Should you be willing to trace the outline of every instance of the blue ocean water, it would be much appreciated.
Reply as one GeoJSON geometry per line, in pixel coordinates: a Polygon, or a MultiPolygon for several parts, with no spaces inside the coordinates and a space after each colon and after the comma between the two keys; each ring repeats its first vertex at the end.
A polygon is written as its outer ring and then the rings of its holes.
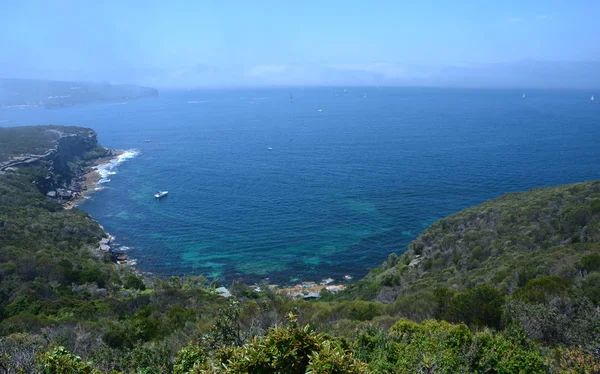
{"type": "Polygon", "coordinates": [[[162,92],[160,97],[120,103],[87,105],[61,109],[0,109],[0,126],[47,124],[81,125],[97,130],[101,144],[115,149],[138,150],[138,155],[116,166],[109,182],[80,207],[95,218],[129,250],[129,256],[136,259],[139,269],[161,275],[193,274],[226,280],[241,278],[250,283],[268,278],[275,283],[331,278],[340,279],[346,274],[361,277],[371,268],[380,265],[391,252],[402,252],[410,241],[434,221],[459,210],[509,192],[600,178],[600,103],[589,101],[590,92],[566,91],[528,91],[525,99],[521,91],[395,88],[292,88],[288,89],[220,90],[162,92]],[[169,196],[157,201],[152,196],[158,190],[169,190],[169,196]]]}

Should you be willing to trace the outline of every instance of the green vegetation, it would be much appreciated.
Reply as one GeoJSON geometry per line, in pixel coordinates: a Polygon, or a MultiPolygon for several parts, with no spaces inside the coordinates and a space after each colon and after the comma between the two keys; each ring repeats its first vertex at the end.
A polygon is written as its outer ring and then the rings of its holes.
{"type": "Polygon", "coordinates": [[[65,209],[40,194],[41,183],[49,174],[43,162],[0,176],[0,370],[9,373],[195,373],[484,373],[594,373],[600,371],[600,208],[600,182],[591,182],[508,195],[461,212],[435,223],[411,244],[405,255],[391,254],[385,264],[338,296],[327,296],[327,300],[306,302],[279,296],[263,284],[261,294],[236,281],[230,288],[235,297],[229,300],[214,294],[215,283],[200,277],[157,278],[136,273],[131,268],[116,266],[97,246],[104,234],[99,225],[83,212],[65,209]]]}
{"type": "Polygon", "coordinates": [[[489,284],[504,294],[510,294],[533,279],[540,277],[557,276],[569,283],[569,287],[585,293],[590,291],[586,278],[600,269],[600,211],[597,207],[600,200],[600,182],[588,182],[506,195],[450,216],[435,223],[416,239],[402,256],[391,255],[383,266],[372,270],[367,277],[352,287],[351,294],[367,299],[392,301],[410,294],[433,292],[438,288],[447,287],[457,291],[465,290],[481,284],[489,284]]]}
{"type": "Polygon", "coordinates": [[[38,155],[42,155],[55,148],[62,134],[86,135],[93,130],[71,126],[39,126],[17,127],[0,128],[0,162],[8,160],[13,157],[27,154],[38,155]]]}

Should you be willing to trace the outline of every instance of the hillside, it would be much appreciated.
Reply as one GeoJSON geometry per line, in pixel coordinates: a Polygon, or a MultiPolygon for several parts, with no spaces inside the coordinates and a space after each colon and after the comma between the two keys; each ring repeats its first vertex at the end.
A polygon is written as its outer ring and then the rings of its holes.
{"type": "Polygon", "coordinates": [[[220,283],[199,276],[160,278],[138,273],[134,267],[116,265],[97,247],[106,234],[95,220],[77,209],[67,210],[44,194],[47,183],[64,183],[101,150],[91,129],[53,126],[32,128],[14,128],[0,134],[10,158],[50,151],[50,156],[12,166],[0,174],[0,367],[4,373],[314,373],[515,373],[591,373],[600,372],[600,255],[598,234],[600,182],[590,182],[507,195],[441,220],[424,232],[403,256],[391,255],[387,262],[351,287],[342,301],[339,295],[326,295],[319,301],[298,300],[277,295],[264,283],[259,291],[236,281],[229,286],[233,298],[220,297],[216,290],[220,283]]]}
{"type": "Polygon", "coordinates": [[[410,244],[408,250],[401,256],[392,255],[381,267],[373,269],[364,279],[353,287],[354,292],[364,297],[390,302],[400,295],[434,290],[439,287],[450,287],[456,290],[464,290],[480,284],[492,285],[502,292],[509,294],[535,277],[557,275],[578,286],[588,273],[598,270],[594,260],[600,253],[600,181],[596,181],[508,194],[452,215],[435,223],[410,244]]]}
{"type": "Polygon", "coordinates": [[[158,95],[158,91],[152,88],[130,85],[118,85],[75,82],[17,79],[0,79],[0,107],[27,106],[33,106],[50,108],[70,106],[80,104],[103,101],[122,101],[158,95]]]}

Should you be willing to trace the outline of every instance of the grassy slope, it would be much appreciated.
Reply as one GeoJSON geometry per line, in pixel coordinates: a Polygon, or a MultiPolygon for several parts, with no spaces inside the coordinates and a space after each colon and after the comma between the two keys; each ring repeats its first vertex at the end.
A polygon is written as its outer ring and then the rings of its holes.
{"type": "Polygon", "coordinates": [[[484,283],[490,284],[508,294],[531,279],[539,276],[558,275],[577,283],[586,272],[582,264],[582,257],[594,252],[600,254],[600,181],[595,181],[508,194],[452,215],[435,223],[410,244],[408,250],[401,256],[392,255],[381,267],[373,269],[366,277],[351,288],[350,295],[390,302],[399,295],[432,290],[438,287],[451,287],[462,290],[484,283]]]}

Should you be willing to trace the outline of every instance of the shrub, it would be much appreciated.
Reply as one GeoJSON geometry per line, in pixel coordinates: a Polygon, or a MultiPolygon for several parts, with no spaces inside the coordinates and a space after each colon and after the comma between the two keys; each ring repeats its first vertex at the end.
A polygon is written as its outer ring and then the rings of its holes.
{"type": "Polygon", "coordinates": [[[570,282],[567,280],[557,276],[550,276],[546,277],[541,277],[530,280],[525,286],[521,287],[514,292],[513,297],[527,303],[547,303],[552,297],[559,296],[566,296],[570,291],[570,282]]]}
{"type": "Polygon", "coordinates": [[[582,283],[582,288],[584,295],[590,299],[593,303],[598,304],[600,303],[600,272],[595,272],[585,277],[582,283]]]}
{"type": "Polygon", "coordinates": [[[581,258],[581,262],[583,267],[587,272],[591,272],[595,271],[600,270],[600,253],[591,253],[593,254],[586,255],[581,258]]]}
{"type": "Polygon", "coordinates": [[[142,291],[146,289],[146,287],[142,279],[134,274],[131,274],[131,273],[126,275],[124,283],[124,287],[127,289],[133,289],[142,290],[142,291]]]}
{"type": "Polygon", "coordinates": [[[325,336],[315,332],[307,325],[303,328],[296,326],[296,315],[290,314],[290,324],[286,327],[273,327],[264,338],[256,338],[241,347],[219,349],[217,356],[217,365],[213,366],[216,372],[229,373],[287,373],[291,374],[318,373],[365,373],[365,366],[355,359],[352,354],[343,350],[340,344],[329,339],[325,336]]]}
{"type": "Polygon", "coordinates": [[[502,315],[502,309],[504,302],[504,298],[502,294],[493,287],[488,285],[481,285],[464,292],[456,294],[450,301],[445,318],[453,322],[463,322],[469,325],[478,326],[485,326],[497,328],[501,327],[502,315]]]}
{"type": "Polygon", "coordinates": [[[55,349],[45,353],[41,357],[40,362],[44,374],[100,374],[100,372],[92,368],[91,362],[84,362],[80,357],[73,354],[63,347],[57,347],[55,349]]]}
{"type": "Polygon", "coordinates": [[[182,374],[195,373],[199,371],[204,368],[206,361],[206,354],[204,350],[199,346],[194,344],[190,344],[183,348],[178,352],[173,369],[173,374],[182,374]]]}
{"type": "Polygon", "coordinates": [[[491,372],[500,374],[523,373],[546,373],[549,371],[539,351],[538,350],[520,346],[517,342],[511,340],[502,334],[494,334],[488,330],[475,334],[471,354],[472,370],[476,372],[491,372]]]}
{"type": "Polygon", "coordinates": [[[364,321],[370,320],[382,313],[382,308],[380,304],[373,302],[355,301],[351,303],[349,315],[350,318],[355,320],[364,321]]]}

